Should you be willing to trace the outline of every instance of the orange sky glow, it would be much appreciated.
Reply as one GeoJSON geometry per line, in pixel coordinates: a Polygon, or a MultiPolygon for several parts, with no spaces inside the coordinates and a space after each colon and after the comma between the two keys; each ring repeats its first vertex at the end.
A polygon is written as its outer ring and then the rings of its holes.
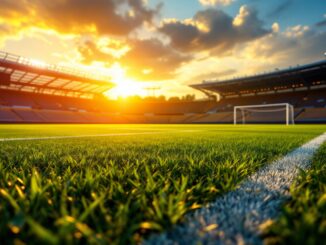
{"type": "MultiPolygon", "coordinates": [[[[316,6],[314,18],[301,19],[300,6],[284,6],[277,0],[267,8],[255,1],[216,1],[182,0],[178,1],[140,0],[127,1],[105,0],[80,1],[76,0],[63,1],[59,0],[47,1],[27,0],[0,0],[0,49],[12,53],[37,60],[41,64],[43,62],[76,68],[106,75],[111,77],[110,82],[116,83],[116,87],[106,93],[109,98],[127,97],[133,95],[145,96],[152,95],[150,88],[156,87],[156,95],[163,95],[167,97],[195,94],[197,98],[204,97],[202,93],[190,88],[190,84],[200,83],[204,80],[218,80],[257,73],[298,64],[302,64],[322,59],[326,40],[326,14],[319,11],[323,6],[316,6]],[[282,19],[282,13],[278,13],[279,5],[292,13],[294,23],[282,19]],[[174,11],[182,3],[188,3],[182,11],[174,11]]],[[[326,5],[324,1],[317,2],[321,5],[326,5]]]]}

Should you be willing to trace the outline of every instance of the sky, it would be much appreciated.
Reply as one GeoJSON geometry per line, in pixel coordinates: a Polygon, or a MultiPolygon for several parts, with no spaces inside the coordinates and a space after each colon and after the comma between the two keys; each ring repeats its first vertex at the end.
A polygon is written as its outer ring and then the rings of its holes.
{"type": "Polygon", "coordinates": [[[49,1],[39,0],[0,0],[0,49],[47,63],[61,65],[108,75],[117,86],[106,94],[112,98],[134,95],[146,96],[153,93],[149,88],[156,88],[156,95],[164,95],[168,97],[195,94],[199,98],[205,96],[187,86],[205,81],[220,80],[294,66],[325,59],[326,43],[326,0],[156,0],[53,0],[49,1]]]}

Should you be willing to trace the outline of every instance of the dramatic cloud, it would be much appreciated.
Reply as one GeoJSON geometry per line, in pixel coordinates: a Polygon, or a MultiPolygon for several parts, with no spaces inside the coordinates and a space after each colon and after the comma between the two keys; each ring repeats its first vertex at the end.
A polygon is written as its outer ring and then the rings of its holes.
{"type": "Polygon", "coordinates": [[[165,20],[159,30],[170,38],[173,47],[184,52],[210,51],[215,54],[223,54],[227,52],[237,44],[253,40],[268,34],[271,31],[263,28],[263,22],[258,17],[256,11],[246,6],[242,6],[237,16],[233,18],[221,10],[211,9],[200,11],[190,20],[181,21],[177,20],[165,20]]]}
{"type": "Polygon", "coordinates": [[[26,27],[31,26],[52,29],[56,30],[62,33],[69,33],[92,32],[101,34],[118,35],[126,35],[136,28],[147,22],[151,23],[157,11],[147,8],[142,0],[68,0],[53,0],[49,1],[37,0],[0,0],[0,20],[8,23],[12,23],[20,21],[24,22],[26,27]]]}
{"type": "Polygon", "coordinates": [[[15,1],[7,0],[1,0],[0,3],[0,15],[2,18],[11,17],[17,17],[22,15],[22,16],[26,15],[25,16],[29,14],[31,10],[30,10],[28,5],[26,1],[20,0],[15,1]]]}
{"type": "Polygon", "coordinates": [[[143,80],[164,80],[173,78],[175,74],[176,69],[180,67],[183,64],[191,59],[191,57],[187,55],[183,55],[169,46],[162,44],[159,40],[155,39],[149,40],[134,40],[130,43],[131,49],[126,55],[122,57],[121,61],[124,66],[128,68],[128,74],[132,77],[136,77],[143,80]]]}
{"type": "Polygon", "coordinates": [[[126,42],[128,49],[121,57],[113,57],[113,55],[100,49],[94,42],[88,41],[79,49],[84,59],[84,62],[89,63],[96,61],[104,62],[108,64],[112,62],[119,62],[127,71],[128,76],[139,80],[152,81],[164,80],[173,78],[177,69],[186,62],[190,61],[191,56],[182,54],[169,46],[165,45],[157,39],[139,40],[134,39],[126,42]]]}
{"type": "MultiPolygon", "coordinates": [[[[267,27],[256,10],[243,5],[234,16],[212,6],[224,6],[230,4],[236,0],[198,0],[203,6],[191,19],[163,19],[159,25],[160,7],[153,8],[144,0],[0,0],[0,45],[7,50],[31,57],[38,53],[36,58],[52,63],[63,61],[77,66],[81,63],[89,65],[114,75],[114,68],[119,67],[127,80],[152,81],[160,81],[165,84],[171,84],[170,89],[186,89],[185,84],[229,76],[255,72],[276,67],[283,67],[292,64],[310,62],[322,58],[326,41],[325,19],[321,18],[319,22],[312,26],[299,25],[290,27],[286,26],[286,22],[279,20],[275,23],[269,19],[285,13],[289,7],[295,7],[293,0],[283,0],[268,9],[263,9],[257,4],[269,20],[267,27]]],[[[300,18],[304,24],[305,19],[300,18]]],[[[252,0],[247,3],[252,4],[252,0]]]]}
{"type": "Polygon", "coordinates": [[[105,63],[107,66],[115,61],[113,55],[104,52],[100,50],[96,43],[90,40],[86,40],[86,41],[81,43],[78,48],[79,53],[81,54],[82,60],[83,63],[88,65],[97,60],[98,61],[106,62],[105,63]]]}
{"type": "Polygon", "coordinates": [[[0,24],[0,36],[5,34],[9,34],[11,31],[11,29],[9,25],[5,24],[0,24]]]}
{"type": "Polygon", "coordinates": [[[235,1],[236,0],[199,0],[200,3],[205,6],[210,6],[221,5],[225,5],[223,6],[229,5],[235,1]]]}
{"type": "Polygon", "coordinates": [[[324,49],[324,45],[326,42],[326,32],[318,32],[306,26],[297,25],[292,27],[287,28],[283,33],[272,33],[260,39],[239,48],[238,53],[245,56],[241,58],[250,59],[272,61],[281,65],[286,66],[290,64],[303,63],[314,61],[323,58],[324,49]]]}

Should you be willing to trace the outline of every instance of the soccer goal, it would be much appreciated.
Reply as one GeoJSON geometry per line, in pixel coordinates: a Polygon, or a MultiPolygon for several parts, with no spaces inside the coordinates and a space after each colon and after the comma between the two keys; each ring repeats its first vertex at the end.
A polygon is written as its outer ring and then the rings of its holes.
{"type": "Polygon", "coordinates": [[[252,123],[279,123],[284,122],[286,125],[295,124],[294,119],[294,108],[291,104],[287,103],[279,103],[275,104],[266,104],[256,105],[234,106],[234,123],[235,125],[239,123],[246,124],[247,122],[252,123]]]}

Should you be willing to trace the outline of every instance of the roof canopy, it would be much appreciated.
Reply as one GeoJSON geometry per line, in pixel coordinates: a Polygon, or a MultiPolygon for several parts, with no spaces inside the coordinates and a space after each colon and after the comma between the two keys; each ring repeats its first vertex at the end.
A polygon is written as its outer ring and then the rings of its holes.
{"type": "Polygon", "coordinates": [[[326,59],[315,63],[282,70],[277,70],[273,72],[261,74],[253,76],[237,78],[228,80],[220,81],[202,82],[204,83],[192,85],[190,87],[203,91],[203,92],[208,91],[217,93],[223,96],[247,94],[263,92],[284,90],[289,89],[294,89],[302,87],[310,87],[326,85],[326,59]]]}
{"type": "Polygon", "coordinates": [[[57,66],[43,64],[35,61],[11,54],[3,52],[0,52],[0,89],[6,89],[24,91],[39,93],[51,94],[78,97],[92,97],[97,94],[101,94],[114,87],[114,83],[110,82],[110,78],[98,75],[79,71],[57,66]]]}

